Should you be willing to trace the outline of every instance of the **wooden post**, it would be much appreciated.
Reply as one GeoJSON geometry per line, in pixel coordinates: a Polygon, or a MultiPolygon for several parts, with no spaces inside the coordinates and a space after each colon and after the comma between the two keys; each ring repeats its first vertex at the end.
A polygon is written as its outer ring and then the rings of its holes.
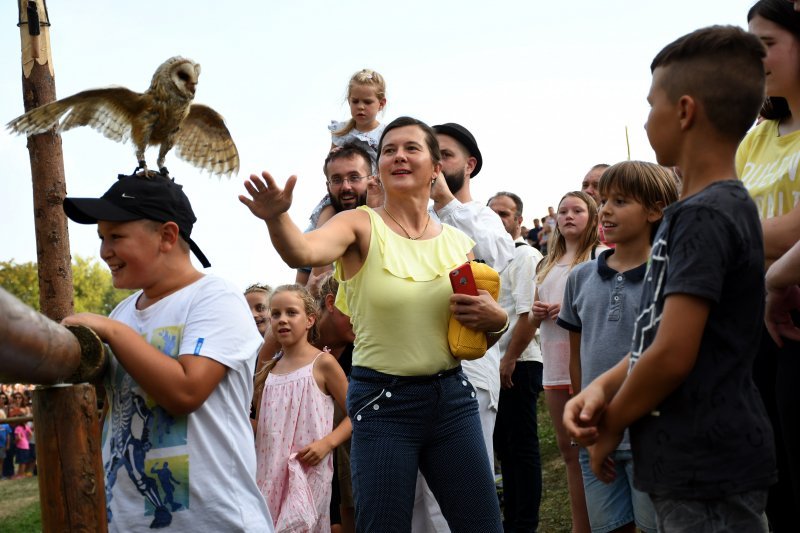
{"type": "MultiPolygon", "coordinates": [[[[68,388],[48,388],[37,390],[34,396],[34,418],[43,460],[39,462],[39,487],[44,531],[107,531],[102,462],[99,455],[99,430],[95,417],[80,415],[88,404],[97,409],[94,388],[85,384],[68,388]],[[82,462],[87,468],[73,468],[82,462]],[[81,452],[95,455],[80,457],[81,452]],[[84,441],[77,445],[75,437],[84,441]],[[82,497],[74,497],[79,490],[82,497]]],[[[66,218],[62,206],[66,189],[60,136],[54,130],[27,138],[33,185],[35,228],[40,296],[40,308],[45,315],[57,322],[73,312],[71,260],[66,218]]],[[[22,80],[24,106],[26,111],[55,100],[55,84],[49,33],[50,22],[44,0],[18,0],[23,73],[22,80]],[[28,24],[29,19],[35,24],[38,17],[38,28],[28,24]]]]}
{"type": "Polygon", "coordinates": [[[42,527],[44,532],[84,532],[107,531],[103,469],[100,445],[101,439],[94,386],[87,384],[73,386],[38,388],[34,391],[33,413],[35,421],[42,527]]]}
{"type": "MultiPolygon", "coordinates": [[[[45,315],[57,321],[73,313],[72,271],[67,222],[62,206],[66,191],[61,140],[60,135],[53,130],[29,137],[28,142],[33,187],[35,228],[40,296],[40,308],[45,315]]],[[[18,0],[20,8],[20,29],[22,48],[22,84],[24,107],[26,112],[56,99],[55,82],[49,44],[49,27],[44,0],[37,0],[40,24],[45,24],[38,39],[31,39],[27,22],[28,0],[18,0]],[[33,58],[33,41],[39,42],[38,59],[33,58]]]]}

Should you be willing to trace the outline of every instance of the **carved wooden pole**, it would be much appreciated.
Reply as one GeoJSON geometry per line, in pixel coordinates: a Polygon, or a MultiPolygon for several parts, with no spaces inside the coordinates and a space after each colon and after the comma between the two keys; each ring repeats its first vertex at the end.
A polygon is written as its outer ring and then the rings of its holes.
{"type": "MultiPolygon", "coordinates": [[[[97,408],[94,388],[90,385],[37,389],[34,395],[34,415],[39,447],[42,451],[38,462],[43,531],[107,531],[102,463],[99,455],[100,437],[96,417],[86,415],[90,408],[93,414],[97,408]]],[[[40,310],[56,322],[73,312],[71,260],[66,219],[62,207],[66,189],[60,136],[54,130],[27,138],[32,174],[40,299],[40,310]]],[[[44,0],[18,0],[22,58],[22,84],[25,111],[55,100],[55,84],[49,33],[50,22],[44,0]]]]}

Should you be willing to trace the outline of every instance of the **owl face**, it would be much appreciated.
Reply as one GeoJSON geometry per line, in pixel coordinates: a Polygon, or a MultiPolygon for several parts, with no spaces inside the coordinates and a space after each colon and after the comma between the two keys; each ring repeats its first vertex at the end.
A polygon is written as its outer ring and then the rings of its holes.
{"type": "Polygon", "coordinates": [[[179,92],[188,98],[193,98],[195,94],[197,84],[200,72],[200,65],[187,60],[174,66],[170,73],[170,78],[179,92]]]}
{"type": "Polygon", "coordinates": [[[200,65],[189,59],[181,57],[172,57],[159,66],[155,73],[152,80],[150,89],[160,91],[164,94],[170,94],[179,97],[190,102],[194,97],[200,71],[200,65]]]}

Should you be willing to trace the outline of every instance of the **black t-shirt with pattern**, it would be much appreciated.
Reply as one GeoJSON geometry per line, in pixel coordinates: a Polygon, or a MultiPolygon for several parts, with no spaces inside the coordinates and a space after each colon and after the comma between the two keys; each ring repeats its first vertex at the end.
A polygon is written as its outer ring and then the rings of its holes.
{"type": "Polygon", "coordinates": [[[774,449],[772,430],[759,394],[752,380],[752,363],[758,349],[764,314],[764,261],[762,231],[755,205],[739,180],[728,180],[713,183],[703,190],[668,207],[654,240],[631,350],[631,368],[643,357],[658,331],[665,300],[670,294],[689,294],[709,300],[710,310],[695,364],[687,378],[656,410],[637,421],[630,430],[634,458],[635,486],[645,492],[672,498],[716,498],[767,487],[776,480],[774,449]]]}

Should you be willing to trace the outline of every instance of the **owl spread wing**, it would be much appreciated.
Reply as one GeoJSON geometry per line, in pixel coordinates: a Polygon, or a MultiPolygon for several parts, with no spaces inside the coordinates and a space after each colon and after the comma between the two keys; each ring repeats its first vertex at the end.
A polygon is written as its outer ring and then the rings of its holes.
{"type": "Polygon", "coordinates": [[[238,173],[239,167],[239,158],[238,151],[221,115],[208,106],[192,103],[189,113],[182,123],[175,140],[175,147],[177,155],[182,159],[193,165],[218,175],[230,175],[238,173]]]}
{"type": "Polygon", "coordinates": [[[28,136],[44,132],[58,124],[57,131],[65,131],[78,126],[91,126],[113,141],[124,142],[130,138],[132,119],[140,113],[144,104],[142,94],[120,87],[106,88],[83,91],[69,97],[38,107],[11,121],[6,126],[11,130],[28,136]]]}

